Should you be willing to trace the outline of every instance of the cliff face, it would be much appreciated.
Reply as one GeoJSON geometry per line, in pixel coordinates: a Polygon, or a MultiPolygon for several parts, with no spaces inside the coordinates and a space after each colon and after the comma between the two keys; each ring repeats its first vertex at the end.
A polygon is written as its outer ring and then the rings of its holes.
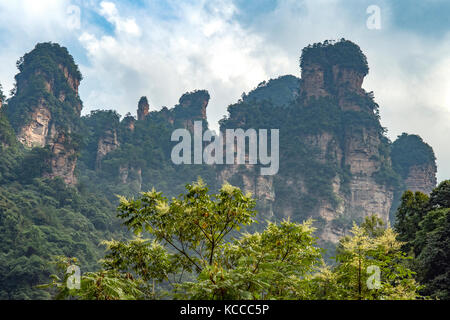
{"type": "Polygon", "coordinates": [[[9,102],[7,113],[16,132],[18,140],[28,148],[49,146],[52,153],[50,161],[51,171],[46,173],[45,176],[54,177],[60,177],[68,184],[75,184],[74,170],[77,159],[77,139],[76,135],[82,104],[78,94],[78,87],[81,79],[81,75],[71,56],[66,49],[56,44],[46,43],[41,43],[19,60],[18,67],[20,72],[16,76],[16,92],[9,102]]]}
{"type": "Polygon", "coordinates": [[[74,175],[74,171],[76,166],[77,160],[77,156],[76,152],[74,148],[67,146],[71,139],[63,132],[59,132],[55,129],[55,133],[49,141],[48,146],[49,144],[52,155],[50,162],[51,172],[45,174],[43,175],[52,178],[58,177],[62,178],[65,183],[70,185],[74,185],[77,181],[74,175]]]}
{"type": "Polygon", "coordinates": [[[191,116],[196,120],[200,120],[201,119],[206,120],[206,109],[210,98],[209,93],[205,90],[201,90],[183,94],[179,100],[179,104],[184,110],[189,108],[191,116]]]}
{"type": "Polygon", "coordinates": [[[302,70],[302,82],[301,93],[307,97],[322,97],[329,96],[329,91],[328,93],[325,87],[325,73],[322,66],[316,63],[310,63],[305,66],[302,70]]]}
{"type": "Polygon", "coordinates": [[[431,164],[412,166],[409,171],[407,178],[405,180],[405,189],[413,191],[419,191],[426,194],[430,194],[437,185],[436,171],[437,171],[435,164],[429,163],[431,164]]]}
{"type": "Polygon", "coordinates": [[[34,147],[44,147],[47,143],[50,137],[49,135],[51,118],[51,114],[48,107],[44,104],[46,103],[44,99],[41,99],[38,103],[31,115],[31,119],[29,123],[20,128],[20,131],[17,138],[24,145],[31,148],[34,147]]]}
{"type": "Polygon", "coordinates": [[[350,181],[349,189],[350,193],[346,198],[346,209],[356,215],[361,214],[365,216],[372,214],[378,214],[386,223],[389,218],[389,212],[392,204],[394,189],[380,183],[375,179],[375,175],[381,168],[385,160],[379,151],[382,144],[377,133],[373,130],[362,128],[362,130],[347,132],[347,143],[344,150],[344,166],[348,166],[352,177],[350,181]]]}
{"type": "Polygon", "coordinates": [[[137,116],[138,120],[144,120],[149,113],[149,104],[147,99],[144,95],[143,97],[141,97],[138,103],[138,105],[137,116]]]}
{"type": "MultiPolygon", "coordinates": [[[[335,203],[327,201],[321,201],[317,209],[319,216],[325,221],[322,235],[323,239],[335,242],[345,229],[335,223],[336,219],[347,220],[352,219],[359,220],[368,215],[377,214],[387,223],[394,196],[394,187],[378,182],[375,175],[382,170],[383,165],[391,166],[388,154],[380,152],[387,145],[380,131],[379,121],[374,118],[374,110],[375,106],[370,104],[370,95],[362,89],[363,80],[367,72],[365,57],[361,59],[360,65],[347,65],[346,60],[335,61],[330,57],[326,63],[317,64],[315,57],[309,58],[303,57],[302,81],[303,86],[301,92],[304,98],[304,103],[307,107],[311,98],[329,97],[335,101],[344,118],[342,124],[341,137],[329,132],[324,132],[312,139],[306,139],[307,143],[320,150],[319,161],[331,162],[338,168],[347,171],[347,181],[343,181],[342,176],[336,175],[331,184],[332,193],[336,199],[335,203]],[[348,120],[349,116],[359,119],[367,118],[372,119],[372,123],[364,124],[356,124],[348,120]]],[[[333,55],[333,45],[325,48],[325,55],[333,55]]],[[[361,55],[359,48],[353,47],[353,59],[361,55]]]]}
{"type": "Polygon", "coordinates": [[[405,134],[392,144],[387,139],[379,120],[378,109],[372,92],[366,92],[362,87],[363,81],[369,70],[365,56],[355,44],[344,40],[336,43],[326,42],[309,46],[303,50],[301,61],[302,75],[299,84],[299,95],[280,111],[280,105],[276,105],[271,97],[276,97],[281,89],[274,90],[265,86],[258,86],[255,92],[269,100],[269,104],[247,97],[256,96],[254,92],[245,95],[241,101],[229,107],[229,117],[221,122],[221,130],[228,128],[280,128],[280,171],[276,176],[270,177],[259,176],[253,165],[225,166],[219,170],[219,180],[234,183],[254,193],[259,202],[262,217],[288,218],[301,221],[311,217],[315,219],[322,241],[336,242],[352,225],[353,221],[361,222],[365,216],[375,214],[387,222],[395,208],[397,197],[408,189],[428,193],[436,186],[436,167],[434,154],[431,147],[424,143],[420,137],[405,134]]]}
{"type": "Polygon", "coordinates": [[[97,152],[96,163],[96,167],[97,169],[101,167],[101,162],[104,157],[111,152],[117,149],[120,145],[118,141],[117,135],[117,131],[114,129],[110,129],[112,130],[107,130],[101,137],[98,142],[97,152]]]}
{"type": "Polygon", "coordinates": [[[437,171],[436,160],[433,150],[429,145],[422,140],[422,138],[416,135],[411,135],[404,133],[399,136],[392,146],[392,160],[394,168],[398,172],[402,179],[404,190],[419,191],[426,194],[430,194],[432,190],[436,187],[437,181],[436,175],[437,171]]]}
{"type": "MultiPolygon", "coordinates": [[[[80,80],[79,75],[75,74],[73,74],[69,71],[68,66],[62,64],[58,64],[58,68],[62,71],[67,82],[67,83],[72,91],[77,95],[78,95],[78,89],[80,84],[80,80]]],[[[64,92],[60,92],[59,99],[63,101],[65,97],[64,92]]],[[[79,114],[81,112],[82,106],[77,104],[76,108],[79,114]]]]}
{"type": "Polygon", "coordinates": [[[303,52],[301,64],[302,74],[299,91],[299,97],[281,112],[272,112],[269,107],[255,106],[253,111],[258,110],[267,117],[264,123],[255,123],[245,111],[248,107],[242,103],[232,107],[229,118],[222,122],[223,129],[230,123],[244,127],[280,128],[280,172],[274,177],[258,176],[259,172],[250,166],[242,166],[238,169],[226,166],[219,175],[220,179],[237,182],[248,191],[252,191],[262,204],[264,217],[271,216],[301,220],[311,217],[316,219],[322,241],[336,242],[346,231],[350,227],[353,220],[360,221],[367,215],[376,214],[385,221],[389,221],[389,214],[394,198],[394,187],[379,177],[386,171],[392,170],[391,161],[387,151],[389,147],[376,114],[377,106],[373,101],[373,96],[362,89],[363,80],[368,71],[367,62],[357,46],[347,41],[334,44],[327,44],[307,47],[303,52]]]}

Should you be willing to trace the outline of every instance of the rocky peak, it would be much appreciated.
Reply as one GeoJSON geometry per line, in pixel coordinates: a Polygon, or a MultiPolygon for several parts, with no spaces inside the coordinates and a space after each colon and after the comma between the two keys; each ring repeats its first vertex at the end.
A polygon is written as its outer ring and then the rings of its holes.
{"type": "Polygon", "coordinates": [[[304,98],[333,96],[341,99],[349,92],[360,94],[364,93],[362,86],[363,80],[368,72],[367,59],[358,46],[350,41],[343,39],[337,42],[327,41],[311,45],[303,49],[301,59],[301,94],[304,98]]]}
{"type": "Polygon", "coordinates": [[[328,96],[329,94],[326,89],[325,84],[325,72],[322,66],[318,64],[314,63],[307,63],[302,69],[301,80],[302,78],[301,94],[303,94],[307,97],[321,97],[328,96]]]}
{"type": "MultiPolygon", "coordinates": [[[[258,197],[261,215],[268,217],[273,214],[278,218],[288,218],[303,220],[309,217],[316,219],[321,240],[335,242],[352,226],[352,221],[361,221],[365,216],[376,214],[387,223],[394,198],[395,188],[389,179],[392,169],[389,157],[389,143],[383,132],[376,111],[378,107],[371,93],[366,93],[362,88],[363,80],[368,71],[366,58],[357,45],[345,40],[337,42],[324,42],[307,47],[302,51],[301,63],[302,75],[299,86],[300,88],[299,99],[293,99],[280,113],[277,109],[283,102],[266,105],[259,103],[252,104],[255,100],[243,95],[242,100],[228,109],[229,117],[221,121],[221,131],[229,125],[233,128],[253,126],[275,127],[289,133],[289,139],[280,142],[280,170],[276,176],[262,179],[247,165],[240,168],[226,167],[222,170],[219,180],[235,181],[246,189],[253,191],[258,197]],[[262,118],[260,123],[254,121],[258,116],[262,118]]],[[[260,91],[266,89],[263,84],[259,90],[264,99],[271,96],[260,91]]],[[[286,81],[284,91],[276,90],[278,94],[289,91],[286,81]]]]}
{"type": "Polygon", "coordinates": [[[144,120],[149,113],[149,104],[147,98],[148,97],[142,96],[139,101],[138,106],[137,114],[138,120],[144,120]]]}
{"type": "Polygon", "coordinates": [[[17,63],[19,73],[15,76],[16,82],[15,92],[8,105],[7,114],[20,142],[27,147],[44,147],[48,145],[53,155],[51,161],[51,171],[48,176],[60,176],[68,183],[76,183],[72,173],[76,164],[77,144],[74,137],[79,129],[79,125],[82,103],[77,91],[82,77],[72,57],[65,48],[53,43],[40,43],[30,52],[24,55],[17,63]]]}
{"type": "Polygon", "coordinates": [[[183,94],[179,100],[179,105],[184,109],[188,109],[191,116],[199,120],[206,120],[206,109],[208,105],[210,97],[208,91],[204,90],[195,90],[197,91],[190,92],[183,94]]]}
{"type": "Polygon", "coordinates": [[[404,133],[399,136],[392,146],[391,155],[394,169],[401,177],[403,181],[405,190],[419,191],[429,195],[436,186],[437,182],[436,174],[437,172],[436,160],[434,152],[431,146],[424,142],[420,136],[404,133]]]}

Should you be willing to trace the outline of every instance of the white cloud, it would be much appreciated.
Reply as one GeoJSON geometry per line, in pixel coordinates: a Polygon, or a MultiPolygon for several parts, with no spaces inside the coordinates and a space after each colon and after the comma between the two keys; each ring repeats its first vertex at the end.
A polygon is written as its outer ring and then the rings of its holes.
{"type": "Polygon", "coordinates": [[[0,0],[0,61],[1,65],[0,72],[0,82],[3,86],[5,92],[9,92],[13,88],[14,82],[14,77],[17,72],[16,65],[16,61],[27,52],[31,51],[38,42],[58,42],[66,46],[71,42],[73,43],[74,38],[71,32],[71,25],[68,24],[70,12],[67,11],[70,5],[70,0],[17,0],[13,1],[5,0],[0,0]]]}
{"type": "Polygon", "coordinates": [[[150,14],[146,15],[137,12],[133,17],[141,30],[145,30],[139,39],[129,37],[118,21],[125,21],[127,13],[120,14],[117,6],[108,2],[102,2],[99,12],[115,25],[114,37],[85,32],[78,38],[87,51],[90,59],[90,67],[83,66],[82,70],[85,77],[81,90],[83,97],[86,106],[104,106],[117,108],[121,112],[130,111],[134,112],[140,95],[147,95],[153,108],[158,108],[164,105],[169,106],[175,105],[182,93],[196,89],[206,89],[210,91],[211,97],[208,113],[210,123],[217,128],[217,121],[225,114],[228,104],[235,102],[244,91],[248,91],[267,78],[285,73],[288,69],[289,62],[284,52],[278,51],[258,35],[249,33],[238,23],[232,19],[236,9],[232,2],[219,0],[199,3],[173,3],[174,11],[178,13],[176,22],[163,20],[150,14]]]}
{"type": "Polygon", "coordinates": [[[153,108],[175,105],[182,93],[196,89],[208,89],[211,95],[208,117],[211,124],[217,128],[217,122],[226,112],[227,106],[237,100],[243,91],[249,91],[263,80],[285,74],[300,75],[298,60],[302,48],[311,43],[344,37],[359,44],[368,57],[370,72],[364,83],[364,89],[374,92],[380,107],[383,125],[388,127],[391,140],[404,131],[421,135],[435,150],[438,160],[440,180],[450,177],[450,150],[447,145],[450,131],[450,35],[444,39],[429,39],[422,35],[396,29],[392,22],[394,17],[388,0],[380,0],[376,3],[381,7],[382,29],[378,31],[366,29],[366,8],[355,6],[343,0],[279,0],[275,10],[257,15],[250,12],[252,20],[243,24],[235,19],[239,11],[232,0],[166,1],[171,10],[170,15],[162,15],[155,10],[144,9],[119,1],[20,0],[14,1],[0,0],[0,29],[2,33],[0,57],[0,81],[6,90],[12,89],[15,61],[38,42],[45,41],[59,42],[68,47],[77,59],[84,77],[80,89],[86,112],[95,108],[113,108],[124,114],[129,111],[135,113],[139,96],[147,95],[153,108]],[[67,27],[67,8],[71,5],[81,5],[81,29],[74,31],[67,27]],[[98,21],[90,20],[87,11],[95,11],[111,24],[113,32],[106,32],[98,21]]]}
{"type": "Polygon", "coordinates": [[[141,32],[140,28],[137,26],[136,21],[132,18],[122,18],[119,14],[115,4],[111,2],[105,1],[100,2],[100,9],[99,13],[104,16],[107,20],[115,26],[118,32],[124,32],[128,35],[135,36],[140,36],[141,32]]]}
{"type": "MultiPolygon", "coordinates": [[[[301,1],[281,0],[276,9],[260,17],[253,23],[251,31],[263,37],[266,42],[276,45],[278,49],[286,54],[290,67],[289,73],[294,73],[298,68],[298,59],[302,48],[309,44],[327,39],[338,39],[343,37],[358,43],[368,58],[370,71],[362,86],[368,91],[374,91],[375,97],[380,106],[382,124],[388,128],[388,135],[393,140],[403,132],[418,134],[433,147],[437,157],[439,180],[450,178],[450,150],[448,146],[448,136],[450,132],[450,75],[449,71],[450,35],[444,39],[433,39],[410,32],[397,30],[392,24],[393,16],[389,1],[380,1],[382,24],[382,30],[367,30],[366,23],[365,7],[346,6],[343,0],[326,1],[308,0],[301,1]]],[[[267,54],[267,61],[271,61],[271,57],[267,54]]]]}
{"type": "Polygon", "coordinates": [[[419,37],[403,33],[399,33],[385,40],[371,46],[372,53],[369,60],[371,67],[370,75],[364,85],[366,89],[374,91],[376,99],[380,106],[382,122],[389,130],[389,138],[394,139],[403,132],[418,134],[433,147],[437,157],[438,171],[438,179],[442,180],[450,178],[450,152],[448,148],[448,135],[450,131],[450,74],[445,70],[449,68],[449,60],[450,46],[448,41],[430,42],[419,37]]]}

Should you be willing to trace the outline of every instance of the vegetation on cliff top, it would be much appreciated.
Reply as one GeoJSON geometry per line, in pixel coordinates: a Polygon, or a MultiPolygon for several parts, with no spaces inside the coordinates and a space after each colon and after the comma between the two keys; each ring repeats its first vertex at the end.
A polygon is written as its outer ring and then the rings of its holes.
{"type": "Polygon", "coordinates": [[[406,133],[401,134],[392,145],[391,157],[393,166],[397,172],[399,172],[403,178],[408,177],[410,167],[430,164],[434,166],[436,158],[432,147],[423,141],[421,137],[417,135],[410,135],[406,133]]]}
{"type": "Polygon", "coordinates": [[[8,101],[6,112],[12,126],[18,132],[19,129],[30,121],[30,116],[36,107],[43,104],[50,112],[52,116],[52,122],[59,127],[65,129],[66,133],[77,128],[82,103],[76,92],[74,91],[64,73],[64,68],[68,69],[68,77],[71,77],[73,82],[79,82],[82,78],[77,66],[74,61],[73,57],[69,54],[66,48],[54,43],[39,43],[32,51],[26,54],[16,62],[19,72],[15,77],[16,83],[12,93],[13,95],[8,101]]]}
{"type": "Polygon", "coordinates": [[[366,56],[364,55],[359,46],[348,40],[342,39],[336,42],[329,40],[327,40],[322,43],[316,43],[303,48],[300,60],[300,66],[303,70],[307,65],[314,64],[318,64],[325,69],[330,69],[334,66],[338,66],[352,69],[359,72],[364,76],[368,74],[369,69],[366,56]]]}

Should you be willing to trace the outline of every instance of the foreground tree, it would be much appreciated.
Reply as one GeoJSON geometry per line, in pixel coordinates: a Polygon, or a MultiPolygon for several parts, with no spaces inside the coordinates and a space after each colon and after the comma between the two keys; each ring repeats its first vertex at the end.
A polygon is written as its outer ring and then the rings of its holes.
{"type": "MultiPolygon", "coordinates": [[[[426,196],[416,193],[413,199],[412,192],[406,192],[403,196],[401,205],[397,212],[397,220],[396,227],[401,237],[409,241],[409,246],[414,255],[414,269],[417,273],[417,278],[424,286],[422,293],[429,296],[447,300],[450,299],[450,180],[442,182],[438,187],[434,189],[429,198],[426,196]]],[[[406,250],[410,250],[407,246],[406,250]]]]}
{"type": "Polygon", "coordinates": [[[301,224],[285,221],[278,225],[269,222],[268,228],[261,233],[247,234],[220,247],[220,253],[216,261],[201,272],[195,282],[187,282],[181,285],[182,292],[178,297],[200,299],[308,299],[311,294],[307,289],[307,282],[318,263],[321,255],[321,250],[315,246],[314,230],[311,226],[312,220],[301,224]]]}
{"type": "MultiPolygon", "coordinates": [[[[285,221],[279,224],[269,223],[263,232],[239,234],[240,228],[255,222],[255,203],[250,194],[244,195],[240,189],[226,184],[215,194],[209,194],[207,186],[201,180],[186,187],[188,193],[169,200],[154,190],[144,193],[137,199],[121,198],[118,215],[127,227],[136,234],[136,238],[128,241],[104,241],[109,251],[102,261],[103,270],[84,274],[81,278],[80,289],[73,289],[68,281],[73,275],[54,276],[52,283],[46,286],[56,289],[56,298],[99,299],[156,299],[164,297],[183,299],[416,299],[419,286],[413,278],[413,272],[406,266],[407,256],[401,249],[404,243],[398,241],[396,233],[390,228],[385,228],[381,220],[375,216],[368,217],[361,226],[354,225],[350,236],[343,237],[338,246],[336,266],[328,267],[321,260],[321,249],[317,247],[311,219],[301,224],[285,221]],[[142,237],[144,233],[152,237],[148,240],[142,237]]],[[[59,261],[62,271],[75,261],[65,258],[59,261]]]]}
{"type": "Polygon", "coordinates": [[[419,286],[414,279],[414,274],[408,267],[406,254],[401,250],[403,243],[397,240],[397,234],[389,227],[384,229],[382,220],[373,216],[366,218],[361,226],[354,225],[351,231],[351,236],[346,236],[339,241],[336,259],[337,263],[334,268],[324,267],[312,280],[313,290],[316,298],[322,299],[365,300],[382,299],[386,300],[409,299],[414,299],[418,297],[419,286]]]}
{"type": "Polygon", "coordinates": [[[419,230],[419,225],[426,211],[429,200],[428,196],[420,192],[407,191],[402,195],[400,207],[397,210],[395,228],[399,235],[399,240],[405,242],[404,249],[405,252],[409,253],[414,250],[414,245],[413,243],[416,237],[416,234],[419,230]]]}
{"type": "Polygon", "coordinates": [[[302,285],[318,263],[321,250],[316,245],[311,220],[301,224],[285,221],[278,225],[270,223],[264,232],[239,235],[240,228],[255,222],[255,201],[250,194],[245,194],[238,188],[225,184],[217,194],[209,195],[207,186],[200,180],[194,184],[186,186],[187,194],[169,200],[154,190],[144,193],[137,199],[120,198],[119,216],[127,227],[137,235],[136,239],[124,242],[113,241],[105,242],[109,251],[102,263],[104,270],[82,276],[80,290],[69,290],[65,282],[67,278],[55,278],[51,286],[57,288],[57,298],[75,297],[82,299],[151,299],[163,296],[190,299],[264,299],[307,298],[309,294],[302,285]],[[112,284],[115,280],[119,289],[116,293],[107,286],[98,285],[106,282],[112,284]],[[153,240],[140,238],[145,231],[152,236],[153,240]]]}

